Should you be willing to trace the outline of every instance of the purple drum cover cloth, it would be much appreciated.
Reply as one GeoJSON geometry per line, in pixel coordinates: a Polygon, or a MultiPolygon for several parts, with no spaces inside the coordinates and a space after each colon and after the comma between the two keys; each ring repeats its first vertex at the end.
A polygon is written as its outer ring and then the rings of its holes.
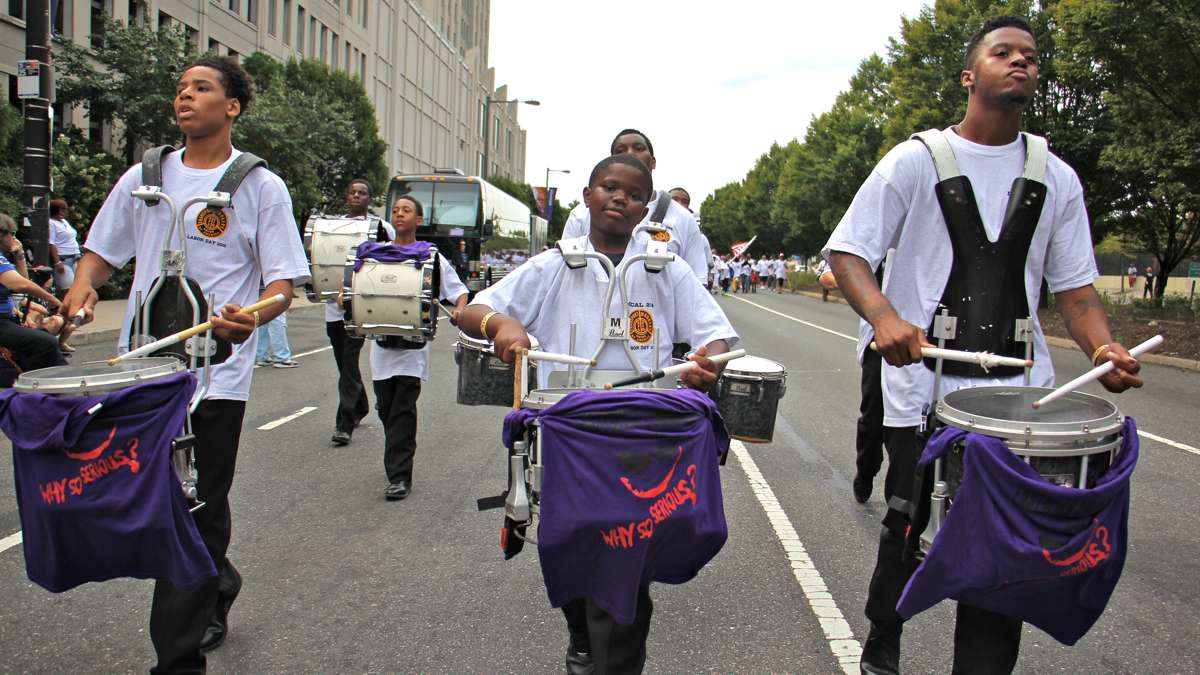
{"type": "Polygon", "coordinates": [[[0,394],[0,428],[12,440],[15,483],[27,572],[29,579],[53,592],[62,592],[91,581],[101,581],[119,577],[162,578],[181,588],[193,588],[217,572],[199,535],[171,463],[171,441],[181,430],[196,381],[192,374],[184,372],[118,391],[95,396],[63,397],[7,390],[0,394]],[[103,404],[94,416],[87,413],[96,404],[103,404]]]}
{"type": "Polygon", "coordinates": [[[365,259],[371,259],[381,262],[397,262],[413,260],[420,261],[428,259],[431,251],[435,248],[430,242],[422,241],[417,241],[411,244],[403,245],[365,241],[357,245],[354,271],[359,271],[365,259]]]}
{"type": "Polygon", "coordinates": [[[896,608],[901,615],[909,618],[947,597],[1029,622],[1065,645],[1073,645],[1086,634],[1102,614],[1121,575],[1126,555],[1131,475],[1138,461],[1139,445],[1135,422],[1126,416],[1121,449],[1110,468],[1088,489],[1065,488],[1049,483],[998,439],[947,426],[932,436],[920,461],[927,466],[965,438],[964,477],[951,509],[922,564],[909,581],[896,608]]]}
{"type": "Polygon", "coordinates": [[[728,450],[729,439],[714,402],[695,390],[626,390],[609,392],[579,391],[543,411],[521,409],[505,418],[504,439],[507,446],[521,439],[525,426],[538,419],[544,469],[538,537],[539,558],[551,606],[560,607],[574,598],[591,597],[621,624],[633,623],[639,586],[655,581],[677,584],[690,580],[719,552],[728,537],[718,467],[719,456],[728,450]]]}

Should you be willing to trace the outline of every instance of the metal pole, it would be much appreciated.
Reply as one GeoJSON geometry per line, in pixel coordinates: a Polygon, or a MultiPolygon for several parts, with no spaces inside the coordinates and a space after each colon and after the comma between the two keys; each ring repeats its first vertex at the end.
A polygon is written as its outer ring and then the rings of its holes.
{"type": "Polygon", "coordinates": [[[33,265],[47,265],[49,261],[49,226],[48,199],[50,190],[51,136],[51,113],[50,100],[52,96],[51,56],[49,36],[50,22],[48,0],[27,0],[25,60],[38,62],[38,91],[35,96],[24,97],[24,138],[25,144],[23,186],[25,201],[25,217],[31,228],[27,236],[29,249],[33,252],[33,265]]]}

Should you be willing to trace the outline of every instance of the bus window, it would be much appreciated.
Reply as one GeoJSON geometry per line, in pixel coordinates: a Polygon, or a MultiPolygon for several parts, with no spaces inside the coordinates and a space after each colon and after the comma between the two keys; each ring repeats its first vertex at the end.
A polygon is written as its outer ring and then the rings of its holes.
{"type": "Polygon", "coordinates": [[[399,196],[409,195],[417,199],[423,205],[425,225],[427,228],[431,223],[430,218],[433,201],[433,187],[431,183],[423,181],[392,180],[387,202],[389,210],[385,217],[390,221],[391,215],[390,209],[399,196]]]}
{"type": "Polygon", "coordinates": [[[475,230],[479,223],[480,187],[478,183],[441,182],[437,184],[434,191],[433,223],[439,226],[460,227],[466,230],[475,230]]]}

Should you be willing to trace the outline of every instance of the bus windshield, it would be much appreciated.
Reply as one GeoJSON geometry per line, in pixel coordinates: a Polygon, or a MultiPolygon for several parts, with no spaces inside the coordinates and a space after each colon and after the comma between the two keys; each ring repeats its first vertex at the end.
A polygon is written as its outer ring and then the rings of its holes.
{"type": "Polygon", "coordinates": [[[445,182],[415,179],[413,180],[396,180],[392,182],[388,203],[393,205],[397,197],[404,195],[411,195],[421,202],[424,212],[425,228],[436,227],[446,227],[461,228],[468,231],[475,231],[479,223],[480,197],[481,191],[478,183],[445,182]]]}

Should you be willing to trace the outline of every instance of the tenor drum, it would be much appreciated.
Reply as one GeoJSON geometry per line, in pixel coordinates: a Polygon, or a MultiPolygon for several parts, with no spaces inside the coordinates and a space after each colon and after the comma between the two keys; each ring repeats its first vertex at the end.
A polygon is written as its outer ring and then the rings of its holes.
{"type": "Polygon", "coordinates": [[[718,408],[725,422],[730,437],[753,443],[768,443],[772,441],[779,400],[783,397],[786,391],[786,370],[780,363],[754,356],[744,356],[728,363],[717,383],[716,396],[718,408]]]}
{"type": "MultiPolygon", "coordinates": [[[[511,406],[513,402],[514,380],[514,366],[503,361],[495,355],[492,344],[488,341],[470,337],[459,331],[454,357],[458,369],[457,392],[457,403],[465,405],[482,405],[511,406]]],[[[536,363],[526,359],[524,376],[526,382],[536,382],[536,363]]],[[[540,348],[535,337],[530,336],[532,350],[540,348]]]]}
{"type": "Polygon", "coordinates": [[[312,302],[329,301],[342,292],[348,257],[358,244],[370,238],[370,220],[354,218],[332,218],[324,216],[313,216],[307,222],[304,233],[304,245],[311,269],[311,281],[306,286],[306,294],[312,302]]]}
{"type": "Polygon", "coordinates": [[[436,280],[437,259],[435,253],[431,258],[421,261],[382,262],[371,259],[363,259],[361,268],[355,272],[351,264],[344,268],[345,289],[343,299],[347,333],[355,337],[377,338],[391,336],[417,341],[433,340],[436,334],[439,307],[436,295],[438,290],[436,280]]]}

